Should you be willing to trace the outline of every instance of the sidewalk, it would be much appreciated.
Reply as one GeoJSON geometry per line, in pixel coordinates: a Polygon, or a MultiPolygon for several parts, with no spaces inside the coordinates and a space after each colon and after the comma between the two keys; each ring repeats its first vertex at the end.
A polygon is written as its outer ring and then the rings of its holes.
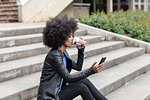
{"type": "Polygon", "coordinates": [[[0,31],[9,30],[10,29],[23,28],[36,27],[44,27],[45,26],[45,22],[40,22],[42,23],[0,23],[0,31]]]}

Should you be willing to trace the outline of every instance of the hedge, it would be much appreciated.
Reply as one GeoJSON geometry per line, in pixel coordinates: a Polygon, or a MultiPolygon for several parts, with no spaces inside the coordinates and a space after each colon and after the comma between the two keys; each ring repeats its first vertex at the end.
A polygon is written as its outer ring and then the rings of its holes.
{"type": "Polygon", "coordinates": [[[122,10],[118,12],[113,12],[105,14],[104,12],[98,12],[94,14],[89,17],[84,16],[80,16],[77,18],[79,22],[92,26],[109,31],[128,36],[134,38],[148,42],[150,42],[150,11],[146,12],[140,10],[130,11],[124,11],[122,10]]]}

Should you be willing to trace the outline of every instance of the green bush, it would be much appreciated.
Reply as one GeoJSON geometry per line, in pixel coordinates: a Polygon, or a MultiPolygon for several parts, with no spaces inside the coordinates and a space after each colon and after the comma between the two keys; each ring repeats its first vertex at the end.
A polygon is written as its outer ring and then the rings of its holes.
{"type": "Polygon", "coordinates": [[[104,12],[98,12],[90,16],[89,18],[84,16],[80,16],[77,18],[79,21],[79,22],[92,26],[109,31],[124,35],[126,35],[130,37],[134,38],[148,42],[150,42],[150,11],[146,12],[140,10],[130,11],[126,11],[120,10],[122,11],[109,13],[105,14],[104,12]]]}

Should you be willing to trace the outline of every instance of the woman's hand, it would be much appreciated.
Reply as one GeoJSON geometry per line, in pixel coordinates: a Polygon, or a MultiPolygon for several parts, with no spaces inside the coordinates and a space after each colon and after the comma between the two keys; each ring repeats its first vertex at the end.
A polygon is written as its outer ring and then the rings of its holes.
{"type": "Polygon", "coordinates": [[[92,68],[96,73],[100,72],[101,69],[104,64],[105,63],[99,64],[101,65],[96,65],[97,62],[94,62],[92,66],[92,68]]]}
{"type": "Polygon", "coordinates": [[[84,48],[84,45],[82,45],[78,43],[76,43],[76,47],[79,49],[84,48]]]}
{"type": "MultiPolygon", "coordinates": [[[[77,48],[79,49],[84,48],[84,45],[81,44],[77,42],[78,43],[75,43],[77,48]]],[[[79,38],[84,41],[86,41],[82,38],[79,38]]]]}

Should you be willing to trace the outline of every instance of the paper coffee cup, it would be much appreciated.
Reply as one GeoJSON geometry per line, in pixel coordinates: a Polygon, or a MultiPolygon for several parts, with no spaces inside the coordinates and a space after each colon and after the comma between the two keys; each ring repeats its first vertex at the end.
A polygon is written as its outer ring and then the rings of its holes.
{"type": "Polygon", "coordinates": [[[73,42],[73,44],[77,43],[83,45],[85,45],[86,41],[79,38],[80,37],[75,36],[73,42]]]}

